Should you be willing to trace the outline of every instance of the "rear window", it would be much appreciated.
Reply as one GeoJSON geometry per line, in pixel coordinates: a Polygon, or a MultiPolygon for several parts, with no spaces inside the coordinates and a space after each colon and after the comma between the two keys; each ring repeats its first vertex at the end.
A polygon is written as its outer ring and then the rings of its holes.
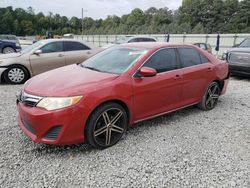
{"type": "Polygon", "coordinates": [[[201,57],[199,53],[194,49],[190,48],[178,48],[178,51],[182,67],[188,67],[201,64],[201,57]]]}
{"type": "Polygon", "coordinates": [[[65,41],[64,43],[65,47],[65,51],[76,51],[85,50],[89,50],[91,49],[87,46],[79,42],[69,41],[65,41]]]}

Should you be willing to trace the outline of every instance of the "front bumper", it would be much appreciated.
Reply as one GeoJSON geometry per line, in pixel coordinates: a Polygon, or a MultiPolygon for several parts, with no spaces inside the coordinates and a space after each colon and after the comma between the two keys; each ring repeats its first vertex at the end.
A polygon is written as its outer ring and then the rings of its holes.
{"type": "Polygon", "coordinates": [[[1,79],[3,75],[3,73],[6,69],[7,71],[7,67],[0,67],[0,84],[2,80],[3,79],[1,79]]]}
{"type": "Polygon", "coordinates": [[[72,107],[69,107],[64,109],[53,111],[48,111],[40,108],[27,106],[21,102],[17,102],[17,106],[18,112],[17,120],[20,127],[25,134],[35,142],[46,143],[44,144],[63,145],[76,144],[84,142],[84,131],[86,120],[87,114],[87,110],[76,105],[72,107]]]}
{"type": "Polygon", "coordinates": [[[246,76],[250,76],[250,64],[249,66],[237,65],[229,65],[229,69],[231,74],[233,75],[246,76]]]}

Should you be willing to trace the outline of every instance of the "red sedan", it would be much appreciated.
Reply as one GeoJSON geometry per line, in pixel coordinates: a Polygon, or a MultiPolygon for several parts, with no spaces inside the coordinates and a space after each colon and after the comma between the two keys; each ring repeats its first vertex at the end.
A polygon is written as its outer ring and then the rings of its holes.
{"type": "Polygon", "coordinates": [[[185,107],[197,104],[202,110],[211,110],[216,106],[219,96],[225,93],[228,81],[228,64],[216,59],[215,57],[193,45],[176,45],[164,43],[130,43],[110,48],[94,56],[83,63],[78,65],[72,65],[47,72],[37,76],[27,81],[17,101],[18,115],[18,123],[23,132],[34,141],[49,144],[64,145],[80,143],[86,141],[96,148],[105,148],[113,145],[119,141],[126,130],[127,126],[147,119],[165,114],[185,107]]]}

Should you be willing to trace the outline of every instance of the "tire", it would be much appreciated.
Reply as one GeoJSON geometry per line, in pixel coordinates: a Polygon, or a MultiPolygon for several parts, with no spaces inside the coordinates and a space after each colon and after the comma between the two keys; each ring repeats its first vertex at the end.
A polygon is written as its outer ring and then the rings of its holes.
{"type": "Polygon", "coordinates": [[[16,66],[12,66],[7,69],[4,73],[4,78],[7,83],[12,84],[22,84],[29,78],[29,74],[27,70],[23,67],[19,65],[14,65],[16,66]]]}
{"type": "Polygon", "coordinates": [[[14,48],[10,47],[5,47],[4,49],[3,47],[2,53],[5,54],[12,53],[16,52],[14,48]]]}
{"type": "Polygon", "coordinates": [[[100,149],[104,149],[111,146],[115,145],[122,137],[126,131],[128,120],[127,114],[123,107],[120,105],[116,103],[107,103],[97,108],[91,115],[87,123],[85,130],[85,135],[87,138],[88,143],[94,147],[100,149]]]}
{"type": "Polygon", "coordinates": [[[212,82],[208,87],[203,97],[201,102],[198,105],[199,108],[205,111],[212,110],[217,104],[220,94],[220,88],[218,83],[216,82],[212,82]]]}

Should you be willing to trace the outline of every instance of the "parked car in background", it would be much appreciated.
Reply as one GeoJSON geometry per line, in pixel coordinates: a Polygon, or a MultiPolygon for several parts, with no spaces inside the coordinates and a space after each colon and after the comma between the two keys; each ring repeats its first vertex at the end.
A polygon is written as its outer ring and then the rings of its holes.
{"type": "Polygon", "coordinates": [[[6,54],[9,53],[19,52],[21,50],[21,46],[19,41],[15,35],[0,35],[0,53],[6,54]]]}
{"type": "Polygon", "coordinates": [[[176,45],[165,43],[152,43],[134,43],[124,44],[107,49],[90,58],[83,63],[78,65],[72,65],[44,73],[33,78],[27,81],[21,93],[18,97],[17,107],[18,111],[18,123],[23,132],[34,141],[48,144],[65,145],[79,143],[86,141],[96,148],[106,148],[115,144],[119,141],[125,132],[128,125],[171,112],[189,106],[197,104],[202,110],[211,110],[216,106],[219,96],[225,93],[228,81],[228,64],[215,58],[214,56],[207,53],[193,45],[176,45]]]}
{"type": "Polygon", "coordinates": [[[118,38],[119,39],[111,43],[118,44],[130,43],[135,42],[156,42],[156,39],[152,37],[140,36],[126,36],[122,37],[118,38]]]}
{"type": "Polygon", "coordinates": [[[74,34],[70,33],[66,34],[64,34],[62,38],[68,38],[73,39],[74,38],[74,34]]]}
{"type": "Polygon", "coordinates": [[[81,63],[87,59],[94,54],[98,52],[99,49],[86,44],[79,41],[67,39],[49,39],[43,40],[37,42],[32,45],[25,48],[19,53],[8,54],[0,55],[0,71],[1,81],[5,81],[11,84],[19,84],[24,83],[28,79],[33,76],[44,72],[67,65],[72,64],[76,64],[81,63]]]}
{"type": "Polygon", "coordinates": [[[225,60],[227,60],[229,64],[230,72],[232,75],[247,76],[249,77],[250,75],[250,38],[246,38],[245,40],[240,43],[237,47],[234,47],[230,49],[223,55],[225,60]]]}
{"type": "Polygon", "coordinates": [[[210,44],[206,43],[194,43],[194,45],[195,45],[202,49],[207,51],[208,52],[212,54],[212,48],[210,44]]]}
{"type": "Polygon", "coordinates": [[[118,39],[112,42],[110,43],[112,44],[108,44],[104,46],[103,47],[103,48],[107,48],[118,44],[130,43],[135,42],[157,42],[157,40],[156,39],[152,37],[140,36],[121,36],[117,38],[118,39]]]}

